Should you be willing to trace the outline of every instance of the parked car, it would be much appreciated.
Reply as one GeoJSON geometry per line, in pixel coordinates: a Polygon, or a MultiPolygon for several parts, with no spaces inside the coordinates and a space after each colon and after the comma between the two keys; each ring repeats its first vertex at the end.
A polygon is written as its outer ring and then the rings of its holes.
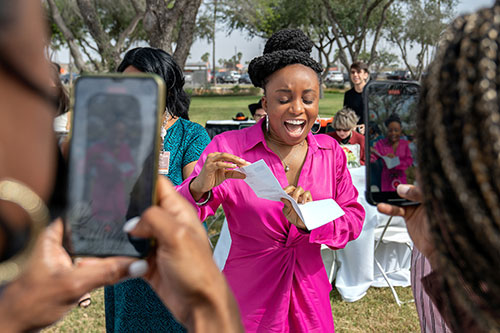
{"type": "Polygon", "coordinates": [[[387,79],[390,80],[404,80],[402,81],[412,80],[410,71],[404,70],[396,70],[398,71],[394,71],[389,75],[387,75],[387,79]]]}
{"type": "Polygon", "coordinates": [[[235,71],[230,71],[230,75],[237,80],[240,80],[238,79],[242,76],[241,75],[239,72],[235,71]]]}
{"type": "Polygon", "coordinates": [[[230,72],[220,72],[222,73],[217,73],[216,77],[217,81],[217,83],[230,83],[234,84],[238,82],[238,79],[232,75],[231,74],[230,72]]]}
{"type": "Polygon", "coordinates": [[[238,80],[238,83],[243,84],[250,84],[252,83],[250,78],[248,74],[242,74],[238,80]]]}
{"type": "Polygon", "coordinates": [[[343,74],[339,71],[329,71],[329,72],[326,77],[325,80],[327,82],[342,84],[344,82],[344,78],[343,74]]]}

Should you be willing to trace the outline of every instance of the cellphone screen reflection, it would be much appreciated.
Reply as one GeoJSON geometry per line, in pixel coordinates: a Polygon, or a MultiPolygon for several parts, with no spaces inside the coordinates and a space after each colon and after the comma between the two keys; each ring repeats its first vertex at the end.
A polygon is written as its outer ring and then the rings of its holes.
{"type": "Polygon", "coordinates": [[[415,184],[416,150],[416,144],[415,140],[416,126],[415,117],[419,94],[419,87],[417,83],[399,82],[374,82],[366,87],[368,124],[366,134],[368,138],[367,160],[369,160],[369,171],[368,175],[369,191],[373,193],[395,192],[398,185],[406,183],[415,184]]]}
{"type": "Polygon", "coordinates": [[[84,79],[76,86],[75,110],[71,148],[68,187],[69,203],[67,219],[70,228],[72,250],[73,254],[86,254],[99,256],[114,255],[140,256],[122,229],[127,219],[139,215],[152,204],[154,168],[154,152],[157,122],[157,96],[154,87],[147,93],[141,94],[140,80],[112,80],[108,78],[89,77],[84,79]]]}

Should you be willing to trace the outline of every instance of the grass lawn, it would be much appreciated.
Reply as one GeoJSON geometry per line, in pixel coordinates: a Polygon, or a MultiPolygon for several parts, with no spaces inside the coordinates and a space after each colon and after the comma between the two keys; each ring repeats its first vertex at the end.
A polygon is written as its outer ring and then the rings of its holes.
{"type": "MultiPolygon", "coordinates": [[[[370,288],[366,296],[357,302],[351,303],[343,302],[335,289],[330,294],[333,316],[335,323],[336,332],[341,333],[388,332],[420,332],[417,314],[413,303],[403,304],[401,308],[397,306],[388,288],[370,288]]],[[[104,303],[104,288],[92,292],[92,305],[85,309],[75,308],[61,321],[55,325],[42,331],[43,332],[105,332],[104,303]]],[[[412,299],[411,288],[404,288],[396,287],[398,294],[402,300],[412,299]]]]}
{"type": "MultiPolygon", "coordinates": [[[[217,97],[193,97],[191,100],[191,105],[189,113],[190,116],[190,120],[198,123],[204,126],[207,120],[214,120],[231,119],[239,112],[244,113],[247,117],[252,118],[247,106],[250,104],[258,102],[260,96],[219,96],[217,97]]],[[[319,115],[322,117],[332,117],[336,112],[342,108],[343,102],[343,93],[331,92],[333,93],[325,93],[323,98],[319,101],[319,115]]]]}
{"type": "MultiPolygon", "coordinates": [[[[343,302],[337,291],[333,290],[330,295],[333,316],[337,332],[420,332],[417,314],[413,303],[405,304],[400,308],[396,305],[389,288],[370,288],[365,298],[353,303],[343,302]]],[[[246,105],[257,101],[259,97],[193,97],[191,105],[190,114],[191,120],[204,125],[207,120],[230,119],[239,111],[251,117],[246,105]]],[[[104,303],[104,290],[100,288],[92,293],[92,305],[86,309],[77,308],[72,311],[60,322],[50,328],[43,330],[43,332],[105,332],[104,303]]],[[[320,116],[331,116],[342,107],[343,99],[343,93],[326,93],[324,98],[320,100],[320,116]]],[[[412,299],[411,288],[402,288],[396,287],[398,294],[403,301],[412,299]]],[[[213,225],[209,231],[210,235],[214,234],[221,226],[223,215],[213,225]]],[[[216,242],[216,237],[212,240],[216,242]]]]}

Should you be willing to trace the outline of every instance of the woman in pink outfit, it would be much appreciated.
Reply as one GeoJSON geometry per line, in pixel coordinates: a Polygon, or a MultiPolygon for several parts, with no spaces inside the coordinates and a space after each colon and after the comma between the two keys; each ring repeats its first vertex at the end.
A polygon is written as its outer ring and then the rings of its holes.
{"type": "Polygon", "coordinates": [[[265,90],[262,104],[268,115],[254,126],[242,130],[226,132],[215,137],[202,154],[193,173],[178,189],[196,208],[201,220],[214,213],[221,203],[225,211],[232,242],[231,248],[223,271],[237,299],[246,332],[333,332],[334,328],[329,295],[331,289],[320,253],[321,243],[334,249],[343,248],[350,241],[358,237],[364,218],[364,210],[357,200],[358,193],[353,185],[346,164],[346,155],[334,139],[325,135],[313,135],[309,132],[318,115],[320,65],[310,58],[312,43],[300,30],[283,30],[273,35],[266,44],[263,56],[255,58],[248,67],[253,84],[265,90]],[[250,187],[241,179],[246,176],[233,169],[260,160],[264,160],[284,189],[299,203],[330,198],[334,199],[344,211],[345,215],[316,229],[308,230],[287,201],[276,202],[258,198],[250,187]]]}
{"type": "Polygon", "coordinates": [[[399,163],[394,163],[394,165],[388,165],[386,159],[384,162],[381,177],[381,191],[395,191],[398,185],[407,183],[406,171],[413,163],[413,161],[408,140],[401,139],[402,131],[402,126],[400,118],[397,114],[392,114],[385,122],[387,129],[387,134],[386,138],[380,140],[375,144],[374,149],[375,150],[371,155],[371,163],[384,156],[392,159],[399,158],[399,163]]]}

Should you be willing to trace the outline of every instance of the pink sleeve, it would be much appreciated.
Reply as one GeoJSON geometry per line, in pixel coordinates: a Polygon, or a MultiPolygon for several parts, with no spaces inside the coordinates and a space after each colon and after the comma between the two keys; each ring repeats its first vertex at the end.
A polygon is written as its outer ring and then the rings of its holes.
{"type": "Polygon", "coordinates": [[[403,151],[400,157],[400,164],[394,169],[401,170],[405,170],[410,167],[413,163],[412,155],[411,154],[411,150],[410,152],[408,141],[403,141],[405,142],[405,146],[403,147],[403,151]]]}
{"type": "Polygon", "coordinates": [[[365,216],[364,208],[357,202],[358,192],[352,183],[351,176],[347,168],[346,159],[346,155],[337,144],[334,151],[336,162],[335,175],[336,183],[335,187],[336,191],[333,198],[340,206],[344,210],[345,215],[333,221],[311,231],[308,242],[315,243],[325,244],[333,249],[337,249],[344,248],[348,242],[357,238],[360,234],[365,216]]]}
{"type": "Polygon", "coordinates": [[[198,206],[195,201],[190,192],[189,187],[190,183],[200,172],[209,153],[220,151],[217,138],[214,138],[205,149],[198,160],[191,175],[175,188],[175,189],[191,203],[197,212],[199,218],[202,222],[209,216],[214,215],[217,209],[223,200],[225,191],[225,185],[223,182],[221,185],[217,186],[212,189],[212,196],[208,203],[202,206],[198,206]]]}
{"type": "MultiPolygon", "coordinates": [[[[380,157],[378,155],[371,153],[370,156],[370,162],[372,163],[379,159],[380,157]]],[[[376,150],[380,153],[382,154],[382,152],[380,150],[380,146],[381,140],[380,140],[376,142],[374,148],[376,150]]]]}

